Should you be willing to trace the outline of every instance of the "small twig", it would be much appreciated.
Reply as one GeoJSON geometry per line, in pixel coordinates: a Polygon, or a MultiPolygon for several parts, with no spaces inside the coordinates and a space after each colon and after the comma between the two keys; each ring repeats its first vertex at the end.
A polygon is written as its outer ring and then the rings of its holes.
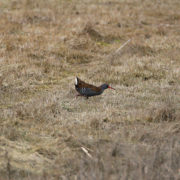
{"type": "Polygon", "coordinates": [[[89,157],[92,159],[93,158],[91,154],[90,154],[86,148],[82,147],[81,146],[82,151],[89,157]]]}
{"type": "Polygon", "coordinates": [[[87,150],[93,152],[93,150],[89,148],[86,147],[87,150]]]}
{"type": "Polygon", "coordinates": [[[130,39],[127,41],[117,49],[115,53],[117,53],[124,47],[132,40],[130,39]]]}

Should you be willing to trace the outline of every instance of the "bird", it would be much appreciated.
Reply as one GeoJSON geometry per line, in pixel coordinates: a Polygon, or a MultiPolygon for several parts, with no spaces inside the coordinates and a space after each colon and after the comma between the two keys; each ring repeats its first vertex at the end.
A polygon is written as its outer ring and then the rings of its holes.
{"type": "Polygon", "coordinates": [[[107,84],[102,84],[101,86],[97,87],[93,85],[86,83],[79,78],[77,76],[75,79],[75,88],[76,90],[79,94],[76,96],[83,96],[87,98],[87,99],[92,96],[96,96],[101,94],[105,91],[104,90],[109,88],[114,90],[116,90],[107,84]]]}

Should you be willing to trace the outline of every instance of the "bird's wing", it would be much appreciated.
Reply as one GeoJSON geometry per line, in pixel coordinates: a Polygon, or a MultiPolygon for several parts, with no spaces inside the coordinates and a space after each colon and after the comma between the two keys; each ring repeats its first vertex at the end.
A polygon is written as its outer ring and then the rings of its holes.
{"type": "Polygon", "coordinates": [[[99,87],[97,87],[93,85],[86,83],[77,77],[76,76],[75,85],[77,88],[86,88],[96,92],[100,92],[101,90],[101,88],[99,87]],[[76,83],[77,81],[77,85],[76,83]]]}

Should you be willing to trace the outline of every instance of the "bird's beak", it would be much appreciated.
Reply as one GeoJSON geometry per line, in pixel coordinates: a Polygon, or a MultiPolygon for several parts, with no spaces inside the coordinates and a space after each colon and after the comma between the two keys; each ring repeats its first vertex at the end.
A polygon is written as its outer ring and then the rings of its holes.
{"type": "Polygon", "coordinates": [[[109,86],[107,87],[114,90],[115,90],[115,89],[109,86]]]}

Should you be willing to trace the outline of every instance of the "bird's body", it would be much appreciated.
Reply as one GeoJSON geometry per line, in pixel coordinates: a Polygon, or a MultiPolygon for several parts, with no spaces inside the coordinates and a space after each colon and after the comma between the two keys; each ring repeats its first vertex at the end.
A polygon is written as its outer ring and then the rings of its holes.
{"type": "Polygon", "coordinates": [[[105,89],[109,88],[114,89],[112,88],[107,84],[104,84],[98,87],[95,86],[90,84],[86,83],[78,78],[77,76],[75,79],[75,88],[81,96],[84,96],[88,98],[89,97],[99,95],[103,93],[105,89]]]}

